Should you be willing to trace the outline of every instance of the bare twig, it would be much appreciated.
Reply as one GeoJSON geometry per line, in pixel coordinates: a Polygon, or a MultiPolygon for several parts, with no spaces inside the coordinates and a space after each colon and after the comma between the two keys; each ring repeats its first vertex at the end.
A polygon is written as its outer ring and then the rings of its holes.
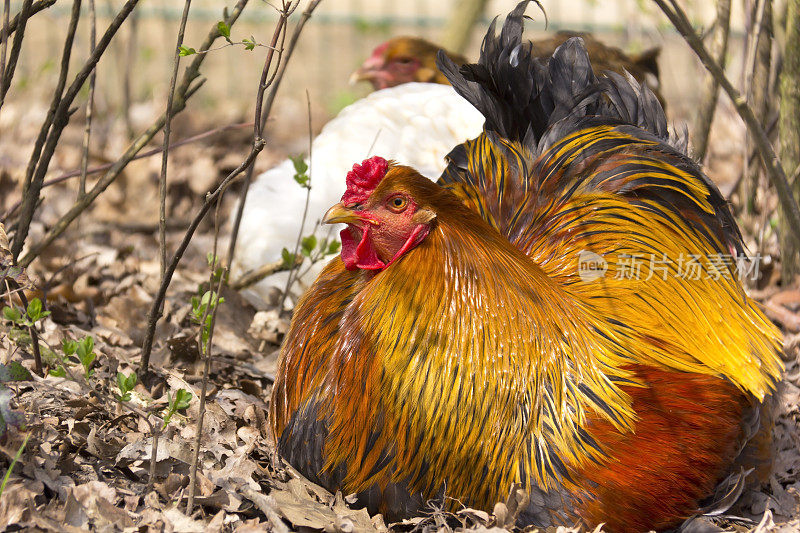
{"type": "Polygon", "coordinates": [[[9,31],[10,21],[10,0],[4,0],[3,15],[3,22],[2,29],[0,29],[0,85],[2,85],[1,81],[5,72],[5,68],[7,53],[8,38],[10,35],[9,31]]]}
{"type": "Polygon", "coordinates": [[[131,15],[130,20],[128,36],[124,52],[124,58],[123,62],[124,66],[122,84],[122,115],[124,122],[128,140],[134,139],[135,135],[131,118],[132,96],[131,92],[132,78],[132,71],[134,70],[138,47],[138,38],[139,16],[136,10],[131,15]]]}
{"type": "MultiPolygon", "coordinates": [[[[37,0],[31,4],[27,14],[27,18],[33,16],[41,11],[50,7],[56,3],[56,0],[37,0]]],[[[15,33],[22,17],[22,13],[19,13],[10,21],[8,35],[15,33]]],[[[23,29],[25,24],[23,23],[23,29]]]]}
{"type": "MultiPolygon", "coordinates": [[[[27,327],[31,340],[31,346],[34,358],[34,372],[40,376],[44,376],[40,349],[38,331],[35,324],[27,327]]],[[[24,287],[14,279],[5,277],[4,282],[6,286],[8,294],[16,293],[24,309],[27,310],[29,303],[25,294],[24,287]],[[10,285],[14,286],[12,291],[10,285]]]]}
{"type": "MultiPolygon", "coordinates": [[[[258,90],[255,118],[253,123],[254,131],[254,141],[250,152],[243,163],[227,176],[213,193],[207,194],[205,202],[187,230],[162,279],[159,291],[155,298],[147,317],[148,325],[142,347],[142,356],[140,366],[140,374],[146,376],[149,371],[149,363],[156,326],[167,290],[175,270],[197,228],[218,196],[224,192],[232,181],[252,163],[266,144],[261,135],[261,117],[263,94],[267,87],[265,83],[268,69],[271,64],[275,46],[285,23],[285,18],[281,17],[274,33],[270,49],[268,51],[258,90]]],[[[205,56],[201,54],[195,61],[201,60],[205,56]]]]}
{"type": "Polygon", "coordinates": [[[230,283],[230,287],[234,290],[238,291],[251,286],[272,274],[279,271],[284,266],[284,261],[282,260],[270,263],[266,263],[255,269],[246,272],[237,279],[230,283]]]}
{"type": "MultiPolygon", "coordinates": [[[[271,100],[268,108],[263,108],[265,90],[272,85],[271,95],[274,95],[280,80],[276,81],[276,74],[281,67],[282,52],[288,19],[297,7],[299,0],[294,2],[284,0],[280,14],[264,64],[257,92],[254,119],[254,144],[249,159],[240,169],[253,168],[255,159],[265,144],[263,137],[263,128],[271,108],[271,100]],[[271,77],[267,77],[273,62],[273,55],[279,37],[281,41],[277,59],[278,66],[271,77]]],[[[217,280],[216,294],[212,293],[201,320],[201,348],[202,346],[202,329],[205,325],[209,312],[211,313],[208,335],[205,345],[204,368],[197,428],[190,474],[190,481],[186,514],[191,515],[196,489],[197,470],[203,425],[208,377],[210,369],[212,343],[215,323],[219,305],[210,305],[213,300],[218,301],[225,275],[224,270],[217,280]]],[[[209,287],[212,287],[218,264],[217,251],[220,222],[220,208],[222,195],[228,185],[223,183],[216,198],[214,243],[209,287]]],[[[279,531],[286,531],[285,525],[282,530],[280,521],[273,526],[279,531]]],[[[167,287],[162,284],[164,295],[167,287]]],[[[152,309],[156,309],[155,304],[152,309]]]]}
{"type": "MultiPolygon", "coordinates": [[[[749,45],[745,68],[744,92],[748,102],[765,127],[768,121],[770,94],[769,88],[772,41],[772,0],[760,0],[756,7],[755,22],[752,27],[748,41],[749,45]]],[[[740,196],[740,201],[743,209],[754,213],[760,173],[758,163],[759,159],[749,135],[747,135],[745,142],[744,178],[740,196]]]]}
{"type": "MultiPolygon", "coordinates": [[[[172,149],[188,144],[234,129],[249,128],[253,126],[253,122],[246,122],[227,125],[215,128],[170,144],[170,149],[172,149]]],[[[44,188],[64,182],[68,180],[82,175],[82,170],[78,169],[63,174],[49,180],[45,180],[42,186],[44,188]]],[[[131,161],[142,159],[161,153],[164,147],[159,147],[138,154],[131,158],[131,161]]],[[[90,175],[105,171],[113,167],[115,163],[111,162],[87,169],[86,174],[90,175]]],[[[16,201],[0,218],[0,222],[4,222],[14,214],[21,204],[21,201],[16,201]]]]}
{"type": "Polygon", "coordinates": [[[272,496],[263,494],[256,491],[243,484],[238,490],[244,496],[250,500],[262,511],[269,521],[272,526],[273,531],[277,533],[289,533],[289,529],[281,518],[276,509],[276,504],[272,496]]]}
{"type": "MultiPolygon", "coordinates": [[[[262,115],[261,132],[265,127],[267,118],[271,109],[285,72],[287,66],[291,58],[302,30],[321,0],[313,0],[307,5],[294,29],[287,48],[282,52],[283,56],[279,55],[280,63],[275,76],[275,82],[267,96],[264,106],[267,112],[262,115]]],[[[254,165],[247,169],[240,194],[236,215],[232,227],[227,258],[227,266],[232,266],[238,234],[245,204],[254,171],[254,165]]]]}
{"type": "MultiPolygon", "coordinates": [[[[196,491],[197,473],[204,418],[211,359],[211,352],[215,322],[221,300],[220,296],[223,283],[226,277],[226,273],[224,269],[219,274],[215,290],[210,294],[200,322],[199,344],[204,363],[196,433],[190,470],[190,480],[187,503],[186,515],[191,515],[196,491]],[[204,343],[204,329],[210,312],[211,319],[208,325],[207,336],[204,343]]],[[[209,288],[213,288],[219,262],[217,255],[220,225],[220,207],[223,194],[221,192],[217,197],[215,206],[214,227],[214,240],[209,279],[209,288]]]]}
{"type": "MultiPolygon", "coordinates": [[[[54,225],[45,236],[42,241],[32,246],[29,252],[20,260],[20,264],[27,265],[45,248],[63,233],[75,218],[93,202],[95,198],[107,188],[120,174],[127,165],[152,139],[163,128],[166,116],[162,114],[149,129],[139,135],[128,148],[121,158],[114,163],[108,171],[92,188],[83,198],[78,199],[75,203],[54,225]]],[[[181,83],[176,92],[176,98],[173,109],[173,115],[184,109],[188,100],[203,85],[203,80],[197,83],[192,84],[199,76],[199,69],[206,56],[198,55],[185,71],[181,83]]],[[[238,0],[225,22],[229,27],[237,20],[248,0],[238,0]]],[[[200,49],[208,49],[220,35],[215,24],[200,49]]]]}
{"type": "MultiPolygon", "coordinates": [[[[4,70],[0,74],[0,108],[2,108],[3,102],[11,84],[21,48],[23,38],[28,19],[32,15],[31,10],[31,0],[24,0],[19,14],[14,18],[16,31],[10,54],[4,70]]],[[[13,30],[9,29],[9,36],[13,30]]]]}
{"type": "Polygon", "coordinates": [[[668,0],[672,7],[667,4],[667,0],[654,0],[694,51],[709,72],[714,76],[731,99],[738,113],[753,136],[769,177],[776,189],[781,205],[784,210],[791,229],[796,239],[800,241],[800,210],[793,196],[784,170],[763,128],[744,98],[735,88],[725,75],[719,64],[713,59],[692,27],[686,15],[675,0],[668,0]]]}
{"type": "MultiPolygon", "coordinates": [[[[692,137],[694,156],[701,160],[705,158],[708,147],[708,139],[717,104],[719,89],[719,83],[710,73],[705,79],[697,118],[694,125],[692,137]]],[[[724,66],[727,52],[730,23],[731,0],[717,0],[716,5],[717,11],[714,26],[713,40],[711,46],[711,52],[719,64],[724,66]]]]}
{"type": "Polygon", "coordinates": [[[41,152],[41,156],[35,151],[31,159],[35,164],[35,172],[29,166],[23,189],[23,199],[12,249],[13,257],[18,257],[24,244],[34,212],[39,201],[39,197],[44,177],[62,132],[68,122],[71,113],[70,109],[74,100],[81,88],[103,54],[119,28],[137,4],[139,0],[127,0],[98,43],[96,48],[84,65],[58,103],[53,115],[51,131],[47,135],[47,139],[41,152]]]}
{"type": "Polygon", "coordinates": [[[756,61],[759,42],[762,37],[762,31],[765,20],[765,12],[770,0],[757,0],[756,17],[748,38],[748,46],[744,71],[744,91],[746,98],[750,101],[753,82],[753,78],[755,74],[756,61]]]}
{"type": "MultiPolygon", "coordinates": [[[[22,189],[22,215],[24,219],[29,212],[31,219],[38,199],[38,190],[35,197],[28,197],[38,165],[48,156],[42,157],[42,152],[56,118],[66,85],[72,48],[80,14],[81,1],[77,0],[73,4],[61,58],[61,66],[57,83],[47,115],[40,129],[28,164],[22,189]]],[[[12,243],[12,254],[16,259],[19,255],[27,233],[30,220],[23,220],[22,224],[18,221],[15,237],[12,243]]]]}
{"type": "MultiPolygon", "coordinates": [[[[95,85],[96,81],[96,70],[92,70],[89,79],[89,89],[86,114],[86,122],[84,134],[83,149],[81,165],[81,173],[79,187],[79,196],[84,196],[86,193],[86,183],[89,158],[89,152],[93,114],[95,85]]],[[[90,54],[94,53],[96,46],[96,17],[95,0],[89,0],[90,32],[90,54]]]]}
{"type": "MultiPolygon", "coordinates": [[[[790,0],[787,4],[783,70],[780,77],[780,134],[781,156],[788,169],[800,169],[800,0],[790,0]]],[[[781,255],[781,273],[783,282],[787,285],[791,284],[800,272],[800,239],[793,239],[791,231],[799,228],[791,217],[791,213],[784,208],[779,211],[778,225],[781,255]]],[[[800,198],[800,181],[795,173],[790,186],[795,198],[800,198]]]]}
{"type": "MultiPolygon", "coordinates": [[[[308,91],[306,91],[308,122],[308,158],[309,162],[308,177],[306,184],[306,197],[299,231],[296,240],[293,257],[297,257],[300,252],[300,248],[304,227],[308,213],[312,183],[312,155],[313,133],[311,115],[311,106],[308,91]]],[[[278,308],[279,312],[283,310],[285,301],[294,280],[293,275],[299,268],[296,261],[294,261],[289,271],[287,278],[286,285],[280,300],[278,308]]]]}
{"type": "Polygon", "coordinates": [[[142,350],[142,357],[139,374],[145,376],[149,371],[149,361],[155,330],[155,326],[160,314],[160,309],[170,282],[175,270],[191,240],[195,231],[220,194],[225,191],[232,181],[254,160],[256,155],[264,148],[266,142],[262,139],[258,139],[250,153],[241,165],[229,174],[217,188],[214,192],[207,194],[206,199],[187,230],[182,241],[173,255],[164,277],[148,314],[148,328],[146,332],[142,350]]]}
{"type": "Polygon", "coordinates": [[[173,68],[170,82],[165,119],[161,170],[159,182],[159,244],[161,276],[163,277],[166,270],[167,253],[166,232],[166,208],[167,186],[167,171],[169,152],[169,142],[171,130],[171,112],[173,104],[180,60],[180,47],[182,46],[190,7],[192,0],[185,0],[184,7],[177,36],[177,42],[173,54],[173,68]]]}

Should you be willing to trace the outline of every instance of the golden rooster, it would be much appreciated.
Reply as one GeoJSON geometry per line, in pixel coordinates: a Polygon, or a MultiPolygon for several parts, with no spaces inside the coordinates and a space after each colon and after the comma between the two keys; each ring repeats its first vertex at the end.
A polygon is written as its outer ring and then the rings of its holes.
{"type": "Polygon", "coordinates": [[[484,133],[450,152],[448,166],[437,185],[410,168],[374,157],[352,168],[342,200],[326,213],[326,222],[343,224],[341,257],[332,261],[297,306],[282,352],[272,400],[272,420],[279,453],[308,478],[333,490],[356,494],[367,508],[395,520],[422,511],[429,501],[491,510],[519,482],[531,496],[518,525],[599,525],[616,532],[667,528],[702,510],[705,500],[726,477],[741,489],[742,472],[760,458],[747,445],[770,438],[762,412],[781,374],[780,334],[746,295],[736,277],[736,263],[742,252],[740,233],[720,192],[668,134],[660,103],[646,87],[614,73],[596,78],[580,38],[568,39],[546,62],[534,58],[522,38],[524,1],[507,18],[499,36],[491,25],[478,63],[459,67],[440,53],[439,65],[456,90],[486,116],[484,133]]]}

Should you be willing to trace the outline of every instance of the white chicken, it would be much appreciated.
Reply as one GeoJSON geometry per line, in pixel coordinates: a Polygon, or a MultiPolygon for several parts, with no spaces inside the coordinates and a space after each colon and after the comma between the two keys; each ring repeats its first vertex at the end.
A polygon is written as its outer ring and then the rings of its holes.
{"type": "MultiPolygon", "coordinates": [[[[401,85],[376,91],[347,107],[326,125],[312,143],[309,169],[311,184],[308,214],[304,228],[300,228],[307,192],[294,181],[295,170],[292,161],[288,160],[261,174],[250,186],[240,226],[232,268],[233,279],[262,265],[280,260],[283,247],[294,250],[298,234],[305,236],[314,232],[325,209],[339,200],[344,177],[355,163],[375,154],[415,168],[432,180],[438,179],[445,166],[445,157],[452,147],[481,134],[484,117],[449,86],[433,83],[405,83],[401,85]]],[[[268,300],[273,288],[284,289],[288,273],[280,272],[272,275],[250,288],[260,298],[268,300]]],[[[320,269],[311,269],[299,279],[299,290],[314,280],[320,269]]],[[[320,238],[328,234],[329,228],[315,231],[320,238]]]]}

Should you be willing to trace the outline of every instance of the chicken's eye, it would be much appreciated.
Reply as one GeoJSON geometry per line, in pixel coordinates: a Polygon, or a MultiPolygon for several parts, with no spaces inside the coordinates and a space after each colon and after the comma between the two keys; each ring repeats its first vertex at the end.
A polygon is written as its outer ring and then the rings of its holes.
{"type": "Polygon", "coordinates": [[[388,206],[391,211],[398,213],[403,211],[407,207],[408,201],[404,196],[398,196],[393,197],[389,199],[388,206]]]}
{"type": "Polygon", "coordinates": [[[400,57],[395,60],[395,61],[401,64],[405,65],[410,64],[414,61],[413,58],[407,57],[400,57]]]}

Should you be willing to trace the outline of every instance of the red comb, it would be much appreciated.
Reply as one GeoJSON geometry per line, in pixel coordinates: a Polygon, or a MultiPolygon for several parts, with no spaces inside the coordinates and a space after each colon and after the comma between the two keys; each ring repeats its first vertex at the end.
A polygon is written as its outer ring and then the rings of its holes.
{"type": "Polygon", "coordinates": [[[375,156],[365,160],[360,164],[354,164],[353,169],[346,175],[346,182],[347,188],[341,200],[345,205],[355,203],[363,203],[369,196],[377,186],[385,175],[388,169],[388,163],[383,157],[375,156]]]}
{"type": "Polygon", "coordinates": [[[391,44],[387,41],[377,46],[373,51],[371,57],[376,58],[381,58],[388,48],[389,44],[391,44]]]}

